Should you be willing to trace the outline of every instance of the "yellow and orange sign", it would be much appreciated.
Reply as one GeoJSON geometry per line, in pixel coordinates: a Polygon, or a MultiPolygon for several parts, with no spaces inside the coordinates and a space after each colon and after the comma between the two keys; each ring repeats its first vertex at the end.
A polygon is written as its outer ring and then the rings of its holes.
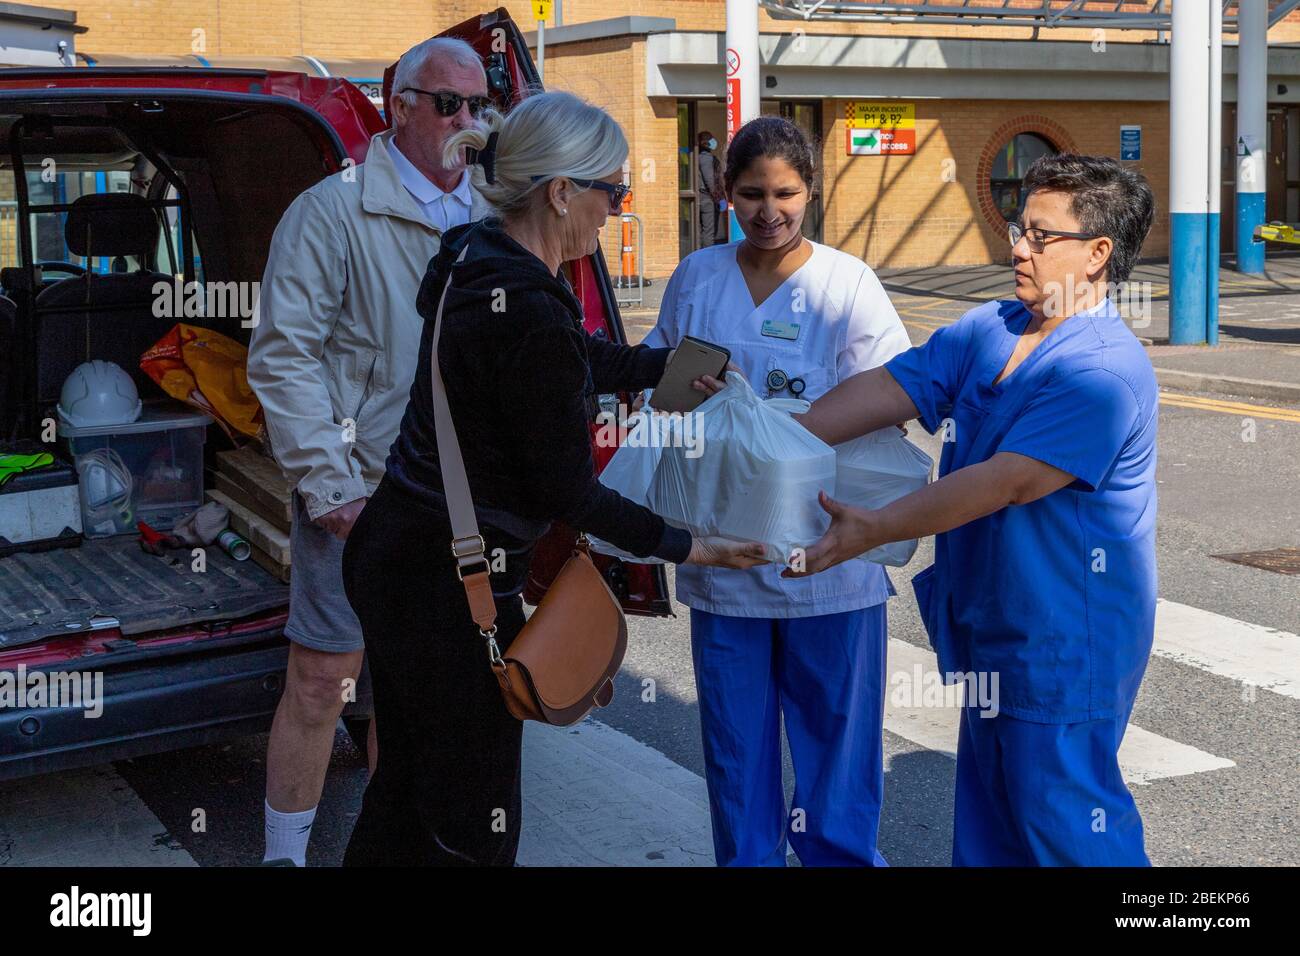
{"type": "Polygon", "coordinates": [[[916,146],[915,127],[915,104],[911,102],[885,101],[845,101],[846,155],[859,155],[914,154],[916,146]]]}

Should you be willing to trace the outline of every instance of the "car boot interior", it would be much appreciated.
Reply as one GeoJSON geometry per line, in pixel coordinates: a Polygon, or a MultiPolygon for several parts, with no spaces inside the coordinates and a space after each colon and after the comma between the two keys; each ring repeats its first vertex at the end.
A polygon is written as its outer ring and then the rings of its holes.
{"type": "MultiPolygon", "coordinates": [[[[180,322],[212,329],[246,346],[251,331],[244,315],[206,308],[205,314],[177,313],[177,283],[254,283],[260,280],[275,227],[293,198],[334,169],[345,155],[335,132],[315,113],[287,100],[197,92],[174,92],[146,98],[109,94],[11,98],[0,119],[0,179],[12,176],[13,216],[20,261],[0,271],[0,441],[34,443],[53,418],[64,382],[80,364],[96,359],[112,361],[131,377],[143,402],[172,401],[140,368],[140,357],[180,322]]],[[[0,649],[50,639],[92,614],[115,618],[124,637],[275,610],[288,603],[285,585],[251,560],[240,562],[211,547],[205,574],[178,573],[192,559],[187,549],[162,558],[142,552],[133,533],[83,538],[77,547],[9,553],[0,574],[0,649]]],[[[210,470],[216,452],[233,447],[226,433],[209,425],[203,455],[210,470]]]]}
{"type": "MultiPolygon", "coordinates": [[[[157,282],[245,283],[259,281],[274,228],[292,199],[325,175],[342,153],[334,135],[317,115],[288,102],[252,102],[237,96],[175,94],[147,99],[73,97],[20,103],[22,112],[0,115],[0,176],[13,175],[22,264],[0,271],[1,292],[13,305],[0,304],[0,346],[15,359],[0,374],[0,395],[7,396],[0,418],[0,437],[28,438],[56,401],[63,379],[79,363],[100,357],[116,362],[136,379],[143,399],[162,392],[139,371],[139,356],[175,324],[176,316],[156,316],[157,282]],[[68,172],[100,188],[68,196],[68,172]],[[57,179],[60,189],[41,188],[57,179]],[[111,175],[112,192],[102,188],[111,175]]],[[[239,315],[220,314],[190,319],[246,345],[250,331],[239,315]]]]}

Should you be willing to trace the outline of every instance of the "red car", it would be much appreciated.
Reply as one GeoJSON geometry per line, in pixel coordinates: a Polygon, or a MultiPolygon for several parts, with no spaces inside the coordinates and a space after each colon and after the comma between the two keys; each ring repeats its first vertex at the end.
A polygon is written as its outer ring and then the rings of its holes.
{"type": "MultiPolygon", "coordinates": [[[[261,279],[274,227],[298,193],[350,162],[363,163],[370,139],[386,122],[362,92],[345,80],[259,70],[175,68],[87,69],[0,70],[0,158],[15,174],[20,265],[0,270],[0,354],[11,358],[0,371],[0,439],[38,440],[68,372],[90,358],[110,359],[135,375],[142,399],[164,397],[158,386],[139,373],[139,356],[178,321],[154,315],[154,281],[255,282],[261,279]],[[139,230],[123,228],[119,210],[95,197],[105,192],[132,193],[131,206],[152,210],[159,227],[143,250],[139,230]],[[96,238],[86,257],[70,255],[63,231],[74,218],[96,238]]],[[[0,671],[102,673],[102,715],[90,720],[80,710],[0,705],[0,780],[217,741],[269,729],[282,687],[288,645],[283,635],[289,588],[251,561],[236,562],[210,548],[206,572],[142,552],[133,535],[80,539],[78,546],[0,557],[0,671]]],[[[503,109],[539,84],[522,35],[502,8],[445,31],[470,42],[484,57],[491,93],[503,109]]],[[[589,334],[625,340],[604,258],[599,254],[570,265],[570,279],[584,306],[589,334]]],[[[600,559],[608,581],[630,614],[671,615],[663,568],[600,559]]],[[[526,598],[535,603],[568,551],[574,533],[558,527],[537,549],[526,598]]],[[[371,703],[363,693],[343,716],[356,740],[363,740],[371,703]]],[[[233,317],[190,319],[247,344],[249,330],[233,317]]],[[[231,441],[212,425],[204,448],[208,466],[231,441]]],[[[607,408],[627,396],[606,396],[607,408]]],[[[611,450],[596,449],[601,466],[611,450]]]]}

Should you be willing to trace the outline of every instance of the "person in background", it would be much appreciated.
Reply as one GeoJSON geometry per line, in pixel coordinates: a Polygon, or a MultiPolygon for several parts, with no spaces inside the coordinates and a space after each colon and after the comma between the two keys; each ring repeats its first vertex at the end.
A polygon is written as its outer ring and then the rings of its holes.
{"type": "MultiPolygon", "coordinates": [[[[364,654],[361,627],[344,593],[340,569],[344,541],[383,474],[385,457],[399,425],[410,386],[422,322],[413,305],[424,270],[446,230],[486,214],[490,208],[470,182],[463,165],[442,166],[443,146],[452,135],[475,125],[488,102],[485,71],[475,50],[461,40],[434,38],[412,48],[398,61],[389,108],[395,127],[373,137],[364,163],[329,177],[304,192],[288,207],[274,235],[260,294],[259,317],[249,342],[248,379],[263,407],[274,455],[294,486],[291,539],[290,611],[284,634],[291,641],[285,687],[274,718],[267,753],[265,861],[289,860],[302,867],[348,683],[359,676],[364,654]]],[[[373,721],[368,748],[372,773],[377,755],[373,721]]]]}
{"type": "Polygon", "coordinates": [[[806,551],[806,574],[822,571],[883,542],[935,535],[935,562],[912,580],[921,615],[947,680],[998,677],[993,707],[967,699],[960,724],[953,831],[953,865],[1010,866],[1147,866],[1141,817],[1122,776],[1117,755],[1153,643],[1157,585],[1155,552],[1157,385],[1151,362],[1110,299],[1110,290],[1127,281],[1155,214],[1152,190],[1141,174],[1108,157],[1053,155],[1036,159],[1025,175],[1026,204],[1008,230],[1015,270],[1015,299],[982,304],[883,367],[854,376],[815,402],[802,422],[826,442],[840,442],[893,422],[918,418],[927,431],[945,436],[938,481],[875,512],[849,507],[821,495],[832,522],[825,536],[806,551]]]}
{"type": "Polygon", "coordinates": [[[697,158],[696,195],[699,212],[699,247],[704,248],[726,240],[726,214],[719,208],[724,196],[721,164],[714,152],[719,144],[711,132],[701,131],[697,138],[697,158]]]}
{"type": "MultiPolygon", "coordinates": [[[[716,861],[720,865],[785,865],[787,839],[804,865],[884,865],[876,844],[883,789],[883,713],[886,653],[886,599],[894,592],[882,566],[855,560],[813,579],[785,580],[775,564],[744,571],[686,566],[677,570],[676,597],[690,608],[692,654],[698,693],[716,861]],[[787,817],[782,780],[782,718],[794,766],[795,788],[791,813],[787,817]]],[[[845,379],[880,365],[909,347],[907,335],[878,278],[859,258],[802,237],[801,231],[815,176],[814,150],[801,129],[783,118],[763,117],[744,124],[728,147],[724,187],[745,239],[699,250],[682,261],[667,283],[658,322],[642,344],[663,347],[689,335],[729,348],[733,362],[760,395],[814,400],[845,379]]]]}

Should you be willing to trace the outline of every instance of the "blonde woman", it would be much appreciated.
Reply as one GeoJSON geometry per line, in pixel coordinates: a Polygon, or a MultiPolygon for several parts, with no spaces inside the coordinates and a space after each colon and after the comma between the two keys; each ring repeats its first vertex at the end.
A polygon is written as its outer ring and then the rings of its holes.
{"type": "Polygon", "coordinates": [[[520,770],[521,724],[507,713],[456,571],[435,435],[430,370],[432,322],[444,286],[449,282],[437,355],[488,554],[502,548],[506,569],[490,574],[498,611],[496,640],[503,653],[524,623],[520,596],[533,545],[555,519],[637,554],[677,562],[744,568],[760,563],[761,546],[692,537],[596,482],[588,435],[597,393],[655,385],[672,349],[622,346],[586,336],[581,306],[560,270],[561,263],[593,254],[605,219],[620,210],[626,139],[609,115],[567,93],[546,93],[528,98],[504,117],[486,112],[483,129],[468,129],[449,139],[443,160],[454,163],[466,146],[478,150],[475,183],[501,215],[448,231],[426,274],[416,303],[425,323],[411,396],[381,484],[349,536],[344,558],[344,586],[361,622],[374,685],[381,754],[345,857],[345,865],[513,865],[521,827],[520,770]]]}

